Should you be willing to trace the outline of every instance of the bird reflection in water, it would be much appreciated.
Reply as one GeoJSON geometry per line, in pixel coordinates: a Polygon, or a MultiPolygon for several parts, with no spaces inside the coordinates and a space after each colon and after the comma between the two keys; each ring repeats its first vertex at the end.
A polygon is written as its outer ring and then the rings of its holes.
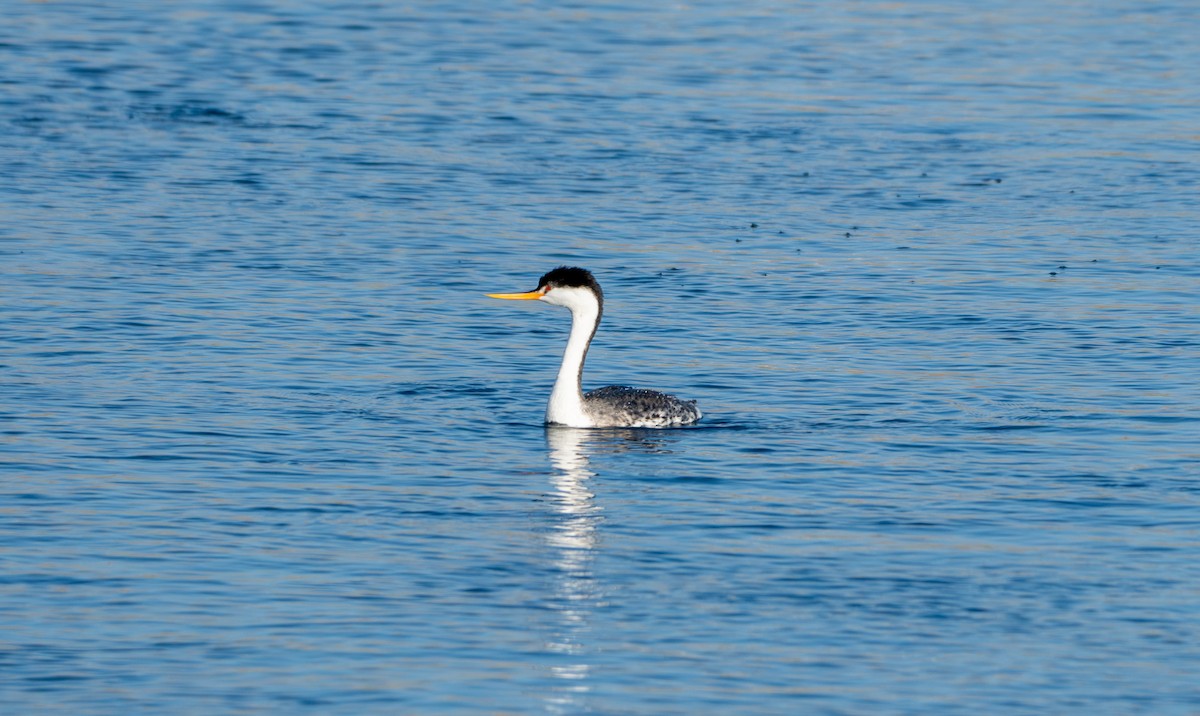
{"type": "Polygon", "coordinates": [[[600,600],[592,569],[600,512],[586,483],[594,474],[589,468],[589,460],[584,448],[587,431],[575,428],[553,427],[546,430],[550,459],[554,469],[551,478],[552,491],[547,499],[556,516],[547,540],[553,551],[552,563],[555,573],[553,607],[560,617],[548,648],[563,658],[551,668],[556,682],[547,700],[547,707],[551,712],[560,713],[577,710],[590,688],[588,678],[590,670],[584,641],[592,612],[600,600]]]}
{"type": "Polygon", "coordinates": [[[561,658],[550,668],[555,680],[552,691],[546,700],[547,710],[553,713],[573,713],[584,709],[591,669],[587,644],[593,612],[604,604],[602,586],[595,577],[593,567],[598,541],[598,529],[602,516],[587,482],[596,474],[590,467],[590,455],[630,452],[657,453],[670,452],[665,433],[653,430],[594,430],[552,426],[545,430],[550,460],[554,469],[550,479],[552,490],[546,500],[554,512],[554,520],[546,541],[552,550],[551,562],[555,576],[551,607],[559,615],[548,649],[561,658]]]}

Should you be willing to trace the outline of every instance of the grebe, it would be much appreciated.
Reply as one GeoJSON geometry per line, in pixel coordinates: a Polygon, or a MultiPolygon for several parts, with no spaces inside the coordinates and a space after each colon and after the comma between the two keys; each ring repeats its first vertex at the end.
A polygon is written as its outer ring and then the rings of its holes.
{"type": "Polygon", "coordinates": [[[559,267],[542,276],[536,289],[530,292],[487,294],[491,298],[514,300],[536,300],[568,308],[572,314],[572,326],[557,378],[550,396],[545,416],[546,423],[580,428],[589,427],[605,428],[610,427],[661,428],[686,425],[698,421],[702,415],[695,402],[659,392],[622,386],[609,386],[583,393],[581,386],[582,369],[587,352],[599,324],[603,310],[603,292],[590,271],[576,267],[559,267]]]}

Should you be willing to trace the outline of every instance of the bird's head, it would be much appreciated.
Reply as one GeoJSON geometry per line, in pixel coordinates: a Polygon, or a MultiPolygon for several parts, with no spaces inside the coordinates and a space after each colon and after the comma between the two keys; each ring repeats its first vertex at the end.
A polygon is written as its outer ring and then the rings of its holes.
{"type": "Polygon", "coordinates": [[[532,291],[520,293],[506,293],[486,294],[490,297],[509,300],[539,300],[552,305],[566,306],[573,311],[591,308],[599,311],[604,295],[591,272],[583,268],[563,266],[552,270],[543,275],[539,280],[537,288],[532,291]]]}

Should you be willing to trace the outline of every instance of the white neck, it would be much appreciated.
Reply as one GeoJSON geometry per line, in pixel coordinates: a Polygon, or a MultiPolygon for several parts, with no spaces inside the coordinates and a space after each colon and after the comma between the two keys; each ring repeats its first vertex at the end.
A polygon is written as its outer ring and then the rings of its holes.
{"type": "Polygon", "coordinates": [[[571,288],[567,289],[555,289],[543,300],[568,307],[572,314],[572,326],[556,381],[552,390],[546,412],[546,422],[576,427],[592,427],[594,423],[584,410],[581,377],[584,362],[590,343],[600,319],[600,306],[592,291],[571,288]]]}

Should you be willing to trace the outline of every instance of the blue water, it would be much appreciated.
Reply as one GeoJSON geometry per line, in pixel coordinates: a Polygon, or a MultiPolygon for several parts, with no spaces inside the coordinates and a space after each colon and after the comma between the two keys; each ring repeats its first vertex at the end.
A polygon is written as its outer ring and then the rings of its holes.
{"type": "Polygon", "coordinates": [[[1192,2],[953,2],[565,4],[534,2],[12,2],[0,22],[0,696],[5,713],[1187,714],[1200,712],[1200,286],[1198,7],[1192,2]],[[560,308],[486,300],[483,292],[530,290],[543,272],[564,262],[593,269],[609,299],[584,384],[633,383],[698,400],[707,417],[697,428],[668,431],[548,431],[540,422],[569,321],[560,308]]]}

